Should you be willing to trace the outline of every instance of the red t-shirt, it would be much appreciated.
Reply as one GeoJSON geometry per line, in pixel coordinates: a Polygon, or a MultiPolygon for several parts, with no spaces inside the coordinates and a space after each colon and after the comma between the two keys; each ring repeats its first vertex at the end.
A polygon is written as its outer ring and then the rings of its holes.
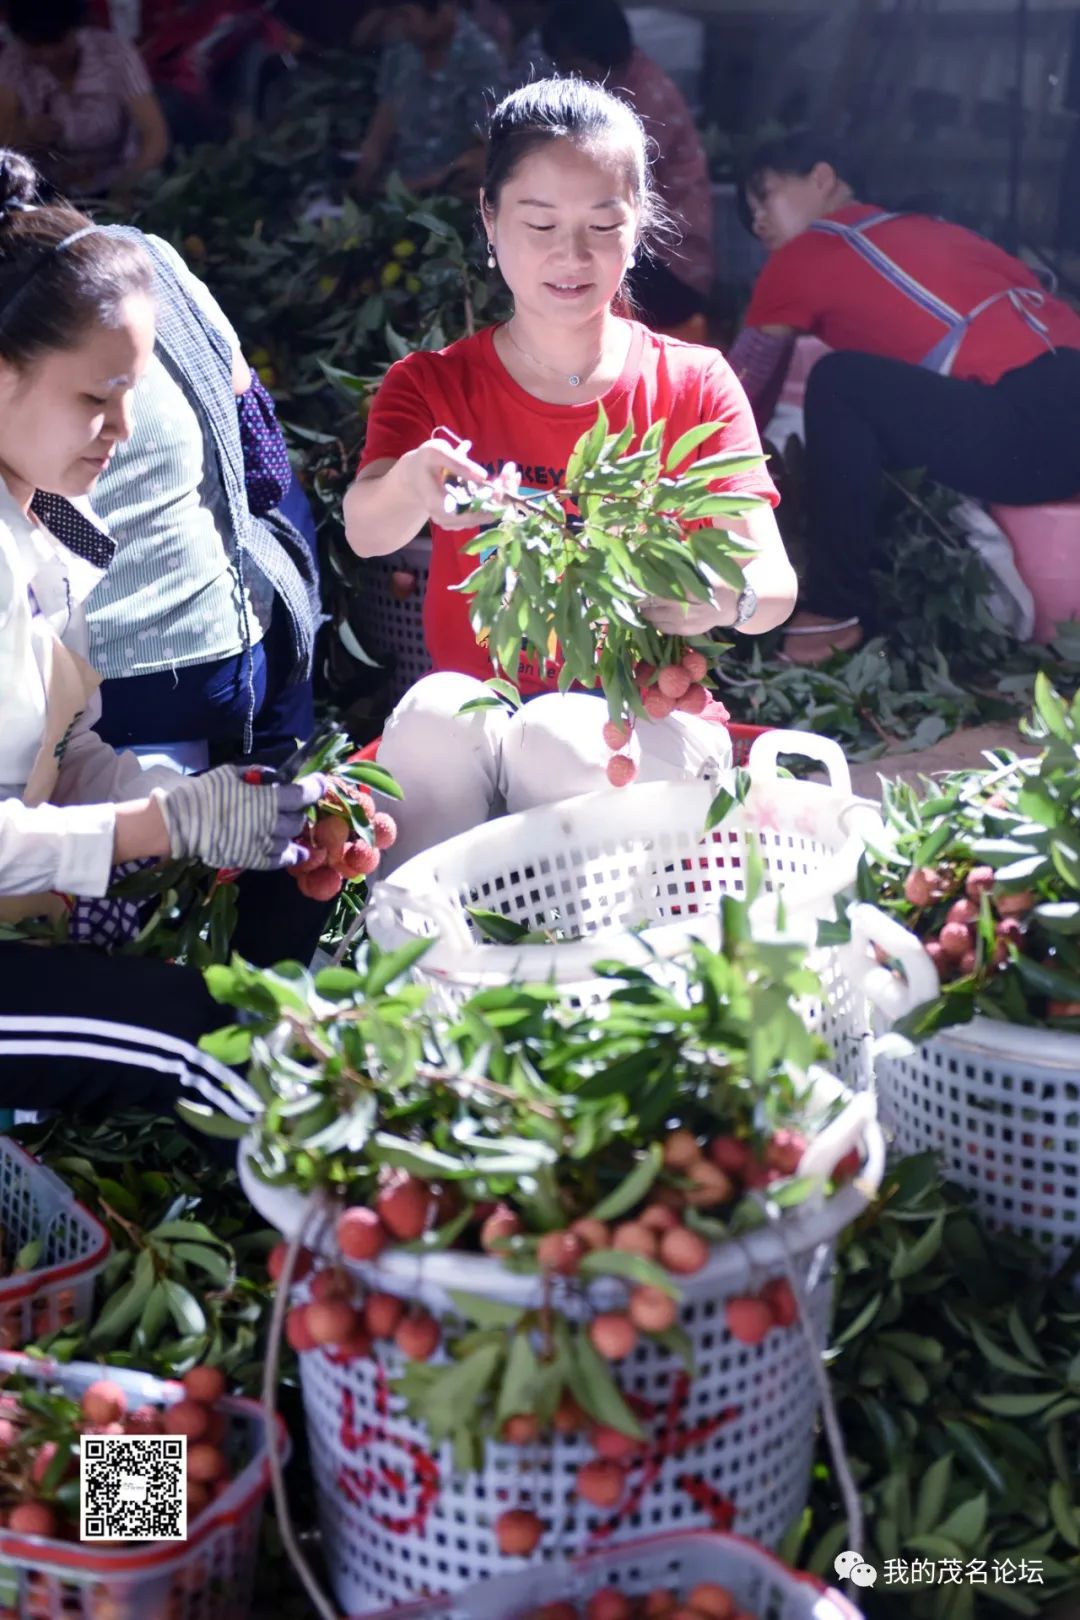
{"type": "MultiPolygon", "coordinates": [[[[744,324],[751,327],[780,325],[816,335],[832,349],[857,350],[918,364],[945,334],[945,325],[895,288],[843,239],[809,229],[771,254],[758,278],[744,324]]],[[[866,237],[930,291],[965,316],[989,296],[1013,288],[1043,289],[1032,271],[991,242],[966,229],[922,215],[903,215],[868,230],[866,237]]],[[[989,383],[1048,352],[1047,345],[1005,298],[977,316],[960,347],[952,369],[953,377],[989,383]]],[[[1080,317],[1064,302],[1047,294],[1032,314],[1046,325],[1052,345],[1080,349],[1080,317]]],[[[850,225],[881,210],[866,204],[850,204],[829,217],[850,225]]]]}
{"type": "MultiPolygon", "coordinates": [[[[414,352],[391,366],[372,404],[360,467],[385,457],[398,458],[445,427],[471,442],[470,456],[494,473],[510,460],[520,468],[523,493],[561,487],[572,446],[596,419],[597,401],[574,405],[548,403],[533,397],[510,376],[495,350],[492,327],[437,352],[414,352]]],[[[695,452],[695,458],[726,450],[760,453],[760,440],[743,389],[718,350],[688,344],[632,323],[631,342],[622,374],[601,399],[614,433],[632,421],[639,437],[656,419],[666,419],[665,444],[670,445],[691,426],[710,420],[723,421],[724,428],[695,452]]],[[[493,670],[486,650],[477,641],[469,621],[470,597],[450,589],[473,573],[480,560],[461,549],[478,531],[446,531],[432,524],[433,557],[424,607],[425,637],[434,668],[488,678],[493,670]]],[[[775,505],[779,498],[764,466],[717,483],[715,488],[764,496],[775,505]]],[[[518,681],[525,692],[549,690],[556,685],[557,668],[530,669],[523,658],[518,681]]]]}

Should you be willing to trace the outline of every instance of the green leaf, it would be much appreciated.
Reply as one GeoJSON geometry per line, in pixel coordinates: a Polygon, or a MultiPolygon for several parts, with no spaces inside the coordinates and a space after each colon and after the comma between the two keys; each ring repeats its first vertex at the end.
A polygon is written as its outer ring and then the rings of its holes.
{"type": "Polygon", "coordinates": [[[232,1024],[201,1037],[198,1047],[228,1066],[243,1067],[250,1059],[253,1032],[250,1027],[232,1024]]]}
{"type": "Polygon", "coordinates": [[[496,1408],[496,1422],[501,1425],[507,1418],[519,1414],[531,1414],[535,1412],[537,1388],[541,1368],[526,1332],[516,1332],[512,1339],[496,1408]]]}
{"type": "Polygon", "coordinates": [[[1008,1417],[1027,1417],[1036,1415],[1047,1410],[1058,1398],[1057,1391],[1046,1394],[1019,1394],[977,1395],[976,1399],[981,1406],[997,1415],[1008,1417]]]}
{"type": "Polygon", "coordinates": [[[447,1291],[455,1312],[464,1319],[484,1328],[517,1327],[525,1313],[524,1307],[510,1305],[459,1291],[447,1291]]]}
{"type": "Polygon", "coordinates": [[[594,1218],[608,1222],[633,1209],[641,1202],[655,1181],[663,1162],[662,1149],[658,1143],[653,1143],[626,1178],[610,1193],[595,1206],[591,1213],[594,1218]]]}
{"type": "Polygon", "coordinates": [[[956,1507],[938,1527],[938,1534],[957,1542],[968,1552],[975,1550],[984,1532],[988,1516],[988,1498],[983,1492],[956,1507]]]}
{"type": "Polygon", "coordinates": [[[940,1214],[934,1218],[928,1229],[913,1245],[899,1244],[889,1268],[890,1279],[894,1281],[903,1280],[921,1271],[935,1259],[940,1249],[944,1231],[945,1216],[940,1214]]]}
{"type": "Polygon", "coordinates": [[[201,1306],[190,1291],[171,1279],[166,1279],[162,1283],[170,1313],[177,1328],[183,1335],[200,1335],[206,1332],[206,1318],[201,1306]]]}
{"type": "Polygon", "coordinates": [[[670,449],[665,464],[665,470],[670,474],[674,474],[684,460],[704,442],[718,433],[722,424],[709,422],[697,424],[682,434],[670,449]]]}
{"type": "Polygon", "coordinates": [[[175,1103],[176,1111],[183,1120],[209,1136],[231,1140],[239,1140],[246,1136],[251,1128],[249,1123],[229,1117],[207,1104],[182,1100],[175,1103]]]}
{"type": "Polygon", "coordinates": [[[735,806],[737,801],[734,794],[725,788],[721,788],[711,802],[705,821],[704,830],[707,834],[723,821],[735,806]]]}
{"type": "Polygon", "coordinates": [[[148,1251],[144,1250],[139,1254],[132,1279],[103,1308],[91,1330],[90,1343],[115,1343],[134,1327],[142,1313],[155,1282],[153,1264],[148,1251]]]}
{"type": "Polygon", "coordinates": [[[620,1277],[632,1282],[661,1289],[670,1297],[677,1299],[681,1297],[681,1291],[673,1281],[671,1273],[665,1268],[656,1263],[638,1255],[615,1249],[593,1250],[582,1259],[579,1269],[579,1275],[586,1280],[606,1276],[620,1277]]]}
{"type": "Polygon", "coordinates": [[[194,1265],[204,1272],[220,1288],[228,1287],[232,1274],[232,1267],[221,1251],[202,1245],[187,1243],[175,1243],[172,1248],[172,1253],[187,1264],[194,1265]]]}
{"type": "Polygon", "coordinates": [[[579,1404],[597,1422],[635,1439],[644,1439],[644,1431],[628,1406],[614,1379],[609,1363],[601,1358],[582,1331],[571,1337],[567,1332],[564,1344],[571,1390],[579,1404]]]}

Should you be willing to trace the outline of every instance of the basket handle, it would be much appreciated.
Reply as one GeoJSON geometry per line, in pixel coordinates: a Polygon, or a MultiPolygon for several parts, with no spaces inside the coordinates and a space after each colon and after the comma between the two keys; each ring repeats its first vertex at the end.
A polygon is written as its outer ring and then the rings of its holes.
{"type": "Polygon", "coordinates": [[[778,772],[778,755],[783,754],[794,754],[813,760],[826,767],[830,789],[846,797],[851,796],[852,788],[849,766],[841,747],[830,738],[805,731],[777,729],[767,731],[752,743],[747,766],[754,781],[776,781],[778,772]]]}
{"type": "Polygon", "coordinates": [[[881,1134],[870,1129],[877,1119],[876,1102],[871,1092],[861,1091],[853,1094],[837,1117],[828,1124],[808,1145],[797,1167],[796,1176],[829,1179],[836,1166],[851,1149],[865,1143],[868,1156],[859,1176],[863,1189],[870,1188],[870,1197],[878,1190],[884,1173],[885,1159],[884,1139],[881,1134]]]}
{"type": "Polygon", "coordinates": [[[366,909],[368,915],[374,917],[382,930],[389,931],[401,928],[402,913],[406,908],[422,910],[432,921],[443,944],[472,956],[476,950],[476,942],[471,935],[460,913],[435,890],[429,890],[420,896],[395,884],[390,879],[384,879],[374,885],[366,909]]]}
{"type": "Polygon", "coordinates": [[[941,993],[940,979],[932,960],[917,937],[896,920],[870,904],[861,902],[850,906],[848,913],[851,929],[851,943],[847,950],[846,970],[856,989],[866,996],[881,1013],[894,1022],[925,1002],[936,999],[941,993]],[[898,961],[903,978],[873,959],[871,952],[877,946],[898,961]]]}

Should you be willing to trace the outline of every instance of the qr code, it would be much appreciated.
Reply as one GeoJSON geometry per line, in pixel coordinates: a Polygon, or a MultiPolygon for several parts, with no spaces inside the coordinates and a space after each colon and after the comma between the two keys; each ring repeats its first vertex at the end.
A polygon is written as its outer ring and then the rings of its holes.
{"type": "Polygon", "coordinates": [[[81,1536],[84,1541],[103,1540],[185,1540],[187,1536],[187,1436],[81,1436],[81,1536]]]}

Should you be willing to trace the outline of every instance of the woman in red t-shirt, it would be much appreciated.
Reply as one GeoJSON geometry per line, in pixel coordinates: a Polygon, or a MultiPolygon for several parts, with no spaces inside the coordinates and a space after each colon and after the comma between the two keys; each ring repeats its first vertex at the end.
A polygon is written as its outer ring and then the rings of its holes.
{"type": "Polygon", "coordinates": [[[760,149],[747,167],[744,193],[755,233],[770,251],[730,359],[763,423],[780,389],[796,334],[814,333],[836,352],[817,361],[808,381],[805,404],[808,499],[808,556],[797,612],[788,628],[785,652],[797,662],[816,663],[859,645],[872,610],[869,576],[874,559],[871,545],[884,470],[925,469],[935,481],[979,500],[1032,506],[1070,498],[1080,490],[1080,315],[1046,292],[1028,267],[969,230],[927,216],[894,213],[857,201],[845,160],[826,138],[798,132],[760,149]]]}
{"type": "MultiPolygon", "coordinates": [[[[662,337],[612,311],[636,247],[646,234],[652,205],[641,122],[622,100],[579,79],[549,79],[523,87],[504,100],[493,114],[481,207],[491,266],[497,264],[514,297],[513,319],[435,353],[415,352],[392,366],[372,405],[361,469],[345,500],[346,536],[360,555],[392,554],[430,523],[433,540],[432,568],[423,610],[426,636],[435,671],[409,691],[387,723],[381,756],[406,790],[396,861],[485,819],[500,802],[512,811],[607,785],[601,699],[587,694],[555,695],[557,669],[522,670],[523,691],[543,694],[512,717],[495,708],[458,713],[493,667],[470,627],[468,598],[452,589],[476,567],[461,546],[477,532],[474,517],[445,513],[445,479],[484,482],[508,461],[517,464],[524,489],[560,488],[571,448],[596,418],[600,400],[615,431],[632,421],[639,433],[663,417],[668,444],[695,423],[717,419],[726,425],[696,453],[761,448],[746,398],[719,352],[662,337]]],[[[772,515],[776,494],[763,466],[722,486],[765,498],[747,517],[729,524],[750,539],[742,594],[719,585],[711,604],[654,603],[649,615],[661,629],[700,635],[719,625],[760,634],[785,620],[793,603],[794,579],[772,515]]],[[[727,733],[699,717],[677,714],[662,722],[638,723],[632,745],[642,781],[722,768],[730,758],[727,733]]]]}

